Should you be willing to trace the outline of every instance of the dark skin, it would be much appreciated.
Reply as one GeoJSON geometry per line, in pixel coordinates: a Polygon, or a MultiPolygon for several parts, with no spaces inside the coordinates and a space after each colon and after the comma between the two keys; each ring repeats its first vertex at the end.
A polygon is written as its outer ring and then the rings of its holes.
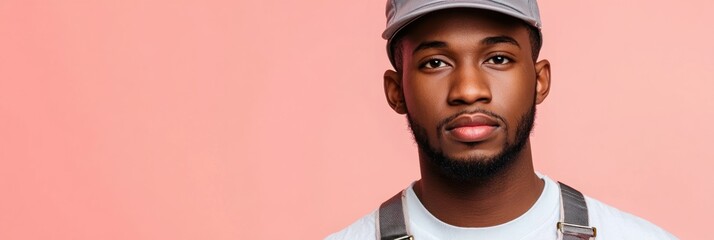
{"type": "MultiPolygon", "coordinates": [[[[507,142],[515,139],[515,131],[505,131],[504,128],[515,129],[519,123],[520,118],[536,104],[542,103],[548,94],[550,86],[550,64],[547,60],[533,61],[528,30],[522,23],[510,18],[484,11],[468,9],[451,9],[430,14],[409,25],[401,42],[403,67],[401,72],[387,70],[384,75],[385,93],[389,104],[396,113],[410,115],[413,121],[424,127],[431,145],[451,158],[466,161],[475,161],[499,154],[507,142]],[[446,130],[437,128],[439,121],[462,111],[474,109],[484,109],[499,115],[503,119],[489,136],[476,142],[464,142],[449,138],[446,130]]],[[[426,209],[443,222],[460,227],[485,227],[503,224],[520,216],[533,206],[543,190],[544,183],[534,172],[530,144],[528,141],[510,164],[494,175],[469,181],[455,181],[440,175],[420,148],[421,179],[415,183],[414,190],[426,209]]]]}

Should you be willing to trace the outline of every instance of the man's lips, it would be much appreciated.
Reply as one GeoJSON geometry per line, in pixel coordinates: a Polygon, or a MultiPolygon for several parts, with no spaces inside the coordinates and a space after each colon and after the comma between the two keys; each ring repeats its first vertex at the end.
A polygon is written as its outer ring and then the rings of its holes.
{"type": "Polygon", "coordinates": [[[445,127],[446,133],[456,140],[462,142],[479,142],[488,139],[499,126],[498,121],[490,116],[479,113],[477,114],[469,114],[461,116],[448,123],[445,127]]]}

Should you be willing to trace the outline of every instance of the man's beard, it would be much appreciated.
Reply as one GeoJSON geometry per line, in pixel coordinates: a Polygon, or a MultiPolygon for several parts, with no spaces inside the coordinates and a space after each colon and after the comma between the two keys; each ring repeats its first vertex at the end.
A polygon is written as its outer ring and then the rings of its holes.
{"type": "MultiPolygon", "coordinates": [[[[501,172],[514,162],[519,154],[523,149],[528,140],[533,127],[536,109],[535,103],[529,111],[522,115],[516,127],[516,134],[514,142],[508,141],[509,126],[505,125],[503,127],[507,139],[501,151],[494,156],[474,156],[462,159],[450,157],[446,155],[440,150],[436,149],[430,144],[427,133],[425,128],[414,122],[408,112],[407,117],[411,131],[418,146],[421,151],[426,154],[430,165],[435,166],[439,174],[448,179],[459,182],[469,182],[490,179],[495,175],[501,172]]],[[[504,119],[493,112],[482,110],[466,112],[458,113],[446,119],[437,125],[436,129],[438,137],[442,137],[441,131],[449,119],[454,119],[463,114],[482,113],[501,120],[505,123],[504,119]]]]}

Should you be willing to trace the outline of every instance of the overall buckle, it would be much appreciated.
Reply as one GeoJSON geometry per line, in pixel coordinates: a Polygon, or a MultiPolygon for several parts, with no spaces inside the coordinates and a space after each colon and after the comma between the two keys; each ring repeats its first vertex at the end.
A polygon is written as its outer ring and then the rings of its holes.
{"type": "Polygon", "coordinates": [[[564,235],[576,236],[581,237],[596,237],[597,233],[597,231],[595,227],[577,225],[575,224],[571,224],[563,222],[558,222],[557,225],[557,229],[564,235]]]}

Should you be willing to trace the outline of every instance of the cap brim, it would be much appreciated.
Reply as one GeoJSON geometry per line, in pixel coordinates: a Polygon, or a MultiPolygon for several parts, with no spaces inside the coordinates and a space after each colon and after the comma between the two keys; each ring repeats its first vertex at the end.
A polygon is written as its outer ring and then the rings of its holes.
{"type": "Polygon", "coordinates": [[[508,6],[488,1],[481,2],[440,2],[422,7],[404,16],[399,21],[395,22],[382,33],[382,37],[387,40],[391,40],[397,33],[412,22],[429,13],[441,10],[455,8],[466,8],[481,9],[501,13],[524,21],[533,26],[540,28],[536,20],[508,6]]]}

